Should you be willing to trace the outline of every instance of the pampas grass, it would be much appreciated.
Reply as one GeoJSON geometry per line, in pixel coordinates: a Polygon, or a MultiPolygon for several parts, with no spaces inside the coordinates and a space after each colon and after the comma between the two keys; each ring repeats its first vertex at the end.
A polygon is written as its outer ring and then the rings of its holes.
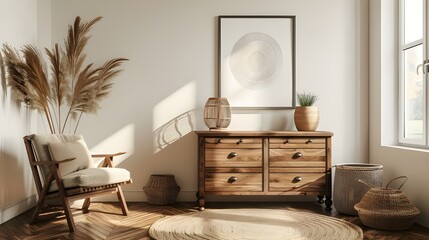
{"type": "Polygon", "coordinates": [[[7,94],[6,83],[5,67],[2,54],[0,52],[0,77],[1,85],[3,94],[3,98],[4,100],[7,94]]]}
{"type": "Polygon", "coordinates": [[[129,60],[124,58],[116,58],[108,60],[101,66],[97,67],[92,63],[85,64],[85,48],[90,38],[88,34],[95,23],[101,20],[101,16],[86,22],[82,22],[80,17],[76,17],[74,24],[69,26],[68,35],[64,41],[65,46],[62,50],[57,43],[52,50],[45,48],[51,76],[48,75],[48,67],[39,50],[32,45],[25,45],[19,51],[4,43],[0,56],[0,67],[3,91],[6,95],[6,89],[10,90],[13,99],[39,111],[44,117],[51,133],[63,134],[67,124],[74,122],[74,132],[76,132],[83,113],[96,113],[99,108],[100,101],[110,93],[113,85],[112,79],[121,72],[119,68],[123,62],[129,60]],[[67,112],[66,117],[62,118],[63,112],[67,112]],[[61,109],[66,106],[66,111],[61,109]],[[6,83],[10,88],[5,87],[6,83]]]}

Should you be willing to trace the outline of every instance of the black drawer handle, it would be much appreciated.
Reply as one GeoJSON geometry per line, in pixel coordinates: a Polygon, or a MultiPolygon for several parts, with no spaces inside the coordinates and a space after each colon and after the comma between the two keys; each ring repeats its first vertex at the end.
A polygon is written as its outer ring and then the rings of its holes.
{"type": "Polygon", "coordinates": [[[302,177],[298,176],[296,176],[292,181],[292,183],[297,183],[302,181],[303,180],[302,177]]]}
{"type": "Polygon", "coordinates": [[[312,140],[310,139],[309,138],[306,142],[306,144],[312,143],[312,140]]]}
{"type": "Polygon", "coordinates": [[[228,154],[227,159],[231,159],[236,157],[239,155],[235,152],[232,152],[228,154]]]}
{"type": "Polygon", "coordinates": [[[234,176],[231,176],[228,180],[227,182],[229,183],[233,183],[239,180],[238,179],[238,178],[234,176]]]}
{"type": "Polygon", "coordinates": [[[303,157],[303,154],[300,152],[295,153],[292,157],[292,159],[297,159],[303,157]]]}
{"type": "Polygon", "coordinates": [[[217,144],[222,143],[222,138],[217,139],[217,143],[216,141],[217,144]]]}
{"type": "Polygon", "coordinates": [[[239,139],[239,142],[238,140],[236,144],[240,144],[243,143],[243,139],[239,139]]]}

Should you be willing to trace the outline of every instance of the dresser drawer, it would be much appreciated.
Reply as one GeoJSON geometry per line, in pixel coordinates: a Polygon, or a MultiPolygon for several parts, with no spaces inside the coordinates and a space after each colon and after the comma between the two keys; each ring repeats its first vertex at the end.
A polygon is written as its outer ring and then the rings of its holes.
{"type": "MultiPolygon", "coordinates": [[[[222,167],[219,167],[215,168],[205,168],[205,172],[208,173],[262,173],[262,168],[260,167],[253,167],[247,168],[241,167],[233,168],[235,167],[230,168],[222,167]]],[[[283,169],[285,168],[280,168],[283,169]]]]}
{"type": "Polygon", "coordinates": [[[239,192],[244,191],[242,192],[251,191],[262,191],[262,173],[205,173],[205,191],[210,192],[222,191],[239,192]]]}
{"type": "Polygon", "coordinates": [[[205,154],[205,167],[262,167],[262,149],[206,149],[205,154]]]}
{"type": "Polygon", "coordinates": [[[269,191],[275,192],[280,191],[290,191],[311,192],[317,192],[325,190],[325,174],[321,173],[270,173],[269,178],[269,191]]]}
{"type": "Polygon", "coordinates": [[[307,173],[320,173],[325,174],[326,172],[326,168],[324,167],[314,167],[310,168],[306,167],[289,167],[291,168],[283,167],[270,167],[269,170],[270,173],[290,173],[300,175],[298,174],[307,173]]]}
{"type": "Polygon", "coordinates": [[[325,149],[270,149],[269,154],[269,166],[272,167],[325,167],[326,163],[326,156],[325,149]]]}
{"type": "Polygon", "coordinates": [[[326,145],[326,141],[325,138],[271,138],[269,139],[270,149],[275,149],[280,148],[278,149],[291,148],[320,148],[325,149],[326,145]]]}
{"type": "Polygon", "coordinates": [[[241,149],[258,148],[262,148],[262,139],[260,138],[206,138],[205,141],[205,147],[206,149],[215,148],[222,148],[235,149],[239,148],[241,149]]]}

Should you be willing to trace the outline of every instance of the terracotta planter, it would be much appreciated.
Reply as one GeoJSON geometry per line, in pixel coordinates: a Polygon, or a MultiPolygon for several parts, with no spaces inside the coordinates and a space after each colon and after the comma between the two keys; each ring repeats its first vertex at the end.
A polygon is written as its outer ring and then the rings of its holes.
{"type": "Polygon", "coordinates": [[[295,108],[294,119],[297,130],[302,131],[314,131],[317,129],[319,121],[319,111],[317,107],[315,106],[299,106],[295,108]]]}

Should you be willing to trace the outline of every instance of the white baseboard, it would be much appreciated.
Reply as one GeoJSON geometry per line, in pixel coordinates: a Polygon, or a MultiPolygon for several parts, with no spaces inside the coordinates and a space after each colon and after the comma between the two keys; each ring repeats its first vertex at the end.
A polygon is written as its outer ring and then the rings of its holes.
{"type": "Polygon", "coordinates": [[[5,207],[0,209],[0,224],[2,224],[7,221],[17,216],[31,208],[35,206],[36,204],[37,199],[36,195],[33,195],[33,196],[18,202],[5,207]]]}

